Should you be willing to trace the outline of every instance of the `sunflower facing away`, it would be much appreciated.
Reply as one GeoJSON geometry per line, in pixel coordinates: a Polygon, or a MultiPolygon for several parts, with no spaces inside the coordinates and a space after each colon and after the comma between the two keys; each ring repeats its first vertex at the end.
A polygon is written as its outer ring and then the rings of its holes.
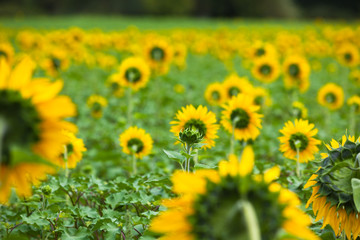
{"type": "Polygon", "coordinates": [[[331,226],[337,236],[343,232],[349,240],[360,238],[360,222],[358,217],[360,208],[360,203],[359,194],[360,186],[359,165],[359,161],[358,157],[360,152],[360,145],[359,138],[355,141],[355,136],[343,136],[341,143],[333,139],[330,145],[326,145],[328,153],[322,153],[321,167],[310,178],[304,188],[312,187],[312,194],[307,203],[308,208],[312,203],[312,209],[316,217],[316,221],[323,219],[323,228],[327,225],[331,226]]]}
{"type": "Polygon", "coordinates": [[[319,103],[320,104],[330,109],[331,110],[336,110],[342,107],[342,106],[344,102],[344,94],[343,89],[339,86],[333,83],[329,83],[320,88],[318,92],[317,99],[319,103]]]}
{"type": "Polygon", "coordinates": [[[305,57],[293,55],[286,58],[283,64],[284,79],[285,87],[290,89],[293,88],[299,88],[300,91],[303,92],[307,90],[309,86],[310,65],[305,57]]]}
{"type": "Polygon", "coordinates": [[[218,128],[219,130],[219,125],[217,124],[216,115],[205,107],[200,105],[197,109],[192,105],[188,105],[184,107],[176,113],[175,120],[169,123],[173,125],[170,131],[178,138],[180,131],[190,128],[195,128],[202,135],[204,139],[202,143],[206,143],[202,148],[210,148],[216,145],[214,139],[218,138],[217,133],[218,128]]]}
{"type": "Polygon", "coordinates": [[[318,152],[319,150],[317,146],[320,144],[320,141],[314,138],[318,131],[314,126],[314,124],[309,124],[308,120],[296,119],[294,123],[289,121],[285,124],[284,128],[279,131],[284,135],[279,137],[280,143],[280,150],[284,155],[287,159],[297,160],[297,149],[296,145],[298,141],[300,143],[299,150],[299,162],[307,162],[314,159],[314,154],[318,152]]]}
{"type": "Polygon", "coordinates": [[[218,82],[214,83],[212,83],[208,85],[205,91],[205,98],[208,103],[212,105],[221,105],[227,98],[225,90],[222,84],[218,82]]]}
{"type": "Polygon", "coordinates": [[[294,193],[282,187],[273,181],[279,177],[280,171],[278,167],[269,170],[263,175],[258,175],[255,179],[251,174],[254,163],[254,154],[251,147],[246,146],[240,160],[234,155],[230,155],[229,161],[224,160],[219,163],[219,170],[199,170],[194,173],[189,173],[181,171],[176,171],[171,178],[173,185],[173,192],[179,195],[175,199],[164,200],[163,204],[167,209],[152,220],[150,230],[163,236],[158,239],[169,240],[179,239],[184,240],[210,239],[229,240],[250,239],[250,232],[257,234],[257,239],[268,240],[278,239],[286,235],[285,239],[299,239],[314,240],[319,239],[308,227],[311,223],[310,218],[298,208],[300,201],[294,193]]]}
{"type": "Polygon", "coordinates": [[[118,73],[112,74],[111,78],[118,81],[124,87],[129,87],[134,90],[136,91],[140,89],[145,87],[149,80],[150,74],[150,69],[148,65],[142,58],[136,57],[132,57],[125,59],[120,65],[118,73]]]}
{"type": "Polygon", "coordinates": [[[101,118],[103,114],[103,110],[108,104],[107,99],[99,95],[91,95],[87,100],[87,104],[91,111],[91,113],[92,117],[97,118],[101,118]]]}
{"type": "Polygon", "coordinates": [[[120,146],[121,146],[124,153],[131,155],[135,154],[136,157],[140,159],[150,154],[153,146],[153,141],[150,135],[151,134],[146,133],[144,129],[139,128],[136,126],[132,126],[125,131],[119,136],[120,146]]]}
{"type": "Polygon", "coordinates": [[[235,139],[240,140],[244,140],[246,141],[252,139],[254,140],[260,134],[261,124],[261,119],[262,115],[256,112],[261,108],[254,104],[252,98],[244,94],[240,94],[234,97],[223,105],[222,118],[221,123],[224,128],[231,134],[234,130],[234,135],[235,139]],[[233,130],[233,126],[235,127],[233,130]]]}
{"type": "Polygon", "coordinates": [[[0,57],[0,144],[1,148],[0,157],[0,203],[5,203],[8,199],[12,188],[15,188],[16,193],[22,197],[27,197],[31,195],[31,184],[39,184],[39,180],[44,179],[47,173],[54,171],[53,164],[57,163],[59,156],[61,156],[65,145],[69,142],[67,137],[61,133],[64,129],[73,132],[77,131],[76,126],[62,119],[76,115],[76,107],[69,97],[56,95],[62,90],[63,82],[59,80],[54,82],[44,78],[31,79],[35,64],[28,57],[24,57],[19,63],[13,70],[4,59],[0,57]]]}

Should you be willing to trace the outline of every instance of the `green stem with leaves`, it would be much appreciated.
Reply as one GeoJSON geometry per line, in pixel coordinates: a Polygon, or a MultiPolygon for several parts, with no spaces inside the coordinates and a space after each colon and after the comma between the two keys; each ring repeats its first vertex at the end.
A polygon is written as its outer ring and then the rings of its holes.
{"type": "Polygon", "coordinates": [[[238,119],[236,118],[235,118],[232,123],[232,134],[230,144],[230,154],[234,154],[235,150],[235,129],[236,123],[238,119]]]}
{"type": "Polygon", "coordinates": [[[67,147],[68,146],[64,145],[64,154],[65,170],[65,177],[68,178],[69,176],[68,161],[68,152],[67,147]]]}
{"type": "Polygon", "coordinates": [[[301,177],[300,164],[300,153],[301,141],[297,140],[295,141],[296,153],[296,162],[297,160],[296,167],[296,173],[297,177],[301,177]]]}
{"type": "Polygon", "coordinates": [[[132,157],[132,174],[135,175],[137,174],[137,159],[135,154],[133,152],[132,157]]]}
{"type": "Polygon", "coordinates": [[[133,105],[133,101],[132,97],[133,99],[132,89],[129,87],[128,86],[127,93],[127,98],[128,102],[127,111],[127,122],[128,126],[132,126],[132,119],[133,105]]]}
{"type": "Polygon", "coordinates": [[[190,158],[192,146],[190,144],[186,143],[185,144],[185,151],[187,155],[186,157],[185,164],[185,171],[190,172],[190,168],[191,156],[190,158]]]}

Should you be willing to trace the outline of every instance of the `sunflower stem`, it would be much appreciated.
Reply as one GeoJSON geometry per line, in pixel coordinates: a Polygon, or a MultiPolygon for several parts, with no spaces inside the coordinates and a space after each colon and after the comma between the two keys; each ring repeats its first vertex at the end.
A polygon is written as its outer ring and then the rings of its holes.
{"type": "Polygon", "coordinates": [[[300,146],[298,145],[301,145],[301,142],[299,141],[297,141],[295,142],[296,150],[296,157],[297,161],[296,168],[296,173],[297,177],[301,177],[300,164],[300,146]],[[298,143],[300,142],[300,144],[298,143]]]}
{"type": "Polygon", "coordinates": [[[191,158],[189,157],[187,157],[191,155],[191,151],[192,145],[191,145],[187,143],[185,143],[185,150],[187,154],[187,156],[185,162],[185,171],[190,172],[190,166],[191,158]]]}
{"type": "Polygon", "coordinates": [[[65,171],[65,178],[67,179],[69,175],[68,162],[68,152],[67,147],[68,146],[64,145],[64,155],[65,171]]]}
{"type": "Polygon", "coordinates": [[[261,240],[261,237],[259,223],[256,214],[256,212],[253,206],[250,202],[246,200],[242,200],[241,203],[242,206],[244,211],[244,215],[248,231],[250,239],[251,240],[261,240]]]}
{"type": "Polygon", "coordinates": [[[135,155],[136,154],[132,154],[132,174],[135,175],[137,174],[137,159],[135,155]]]}
{"type": "Polygon", "coordinates": [[[132,117],[133,105],[133,101],[132,97],[133,98],[132,90],[129,86],[128,88],[127,91],[128,104],[127,109],[127,124],[128,126],[132,126],[132,117]]]}
{"type": "Polygon", "coordinates": [[[4,118],[2,117],[0,117],[0,167],[2,163],[3,151],[3,139],[5,135],[7,128],[6,122],[4,118]]]}
{"type": "Polygon", "coordinates": [[[237,118],[235,118],[232,123],[232,133],[230,145],[230,154],[234,154],[235,150],[234,147],[235,149],[235,128],[237,120],[237,118]]]}

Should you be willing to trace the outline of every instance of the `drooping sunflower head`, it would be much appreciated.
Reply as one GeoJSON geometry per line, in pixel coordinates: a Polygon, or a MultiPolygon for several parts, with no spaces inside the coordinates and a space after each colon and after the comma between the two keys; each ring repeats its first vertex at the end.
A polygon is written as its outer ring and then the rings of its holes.
{"type": "Polygon", "coordinates": [[[283,152],[284,156],[289,159],[297,160],[297,151],[299,151],[299,162],[307,162],[314,159],[314,154],[318,152],[318,147],[316,146],[320,144],[320,141],[314,138],[318,131],[313,124],[309,124],[308,120],[296,119],[294,123],[289,121],[285,124],[284,128],[279,131],[284,135],[279,137],[280,143],[280,151],[283,152]]]}
{"type": "Polygon", "coordinates": [[[309,85],[310,66],[306,58],[301,56],[294,55],[290,55],[292,56],[287,57],[284,62],[283,65],[283,71],[285,76],[284,79],[285,87],[290,88],[299,88],[300,91],[305,91],[308,89],[309,85]]]}
{"type": "Polygon", "coordinates": [[[205,98],[209,104],[214,105],[220,105],[225,102],[226,98],[227,100],[227,95],[225,90],[222,84],[218,82],[216,82],[208,85],[205,91],[205,98]]]}
{"type": "Polygon", "coordinates": [[[313,211],[316,216],[316,221],[323,219],[323,227],[330,225],[338,237],[343,230],[348,239],[357,239],[360,235],[360,225],[358,220],[358,216],[360,208],[360,197],[358,193],[360,186],[359,161],[360,145],[359,138],[355,141],[355,136],[343,136],[341,141],[332,140],[331,143],[326,145],[328,153],[322,153],[321,165],[315,174],[313,174],[304,187],[312,187],[312,194],[307,203],[307,208],[312,202],[312,207],[313,211]]]}
{"type": "Polygon", "coordinates": [[[306,119],[308,115],[308,110],[303,103],[299,102],[300,101],[296,101],[292,103],[292,113],[295,118],[300,119],[306,119]]]}
{"type": "Polygon", "coordinates": [[[90,109],[91,113],[91,115],[95,118],[101,118],[103,113],[103,109],[107,106],[108,102],[105,98],[99,95],[91,95],[87,100],[87,104],[90,109]]]}
{"type": "Polygon", "coordinates": [[[4,58],[0,58],[0,143],[1,147],[0,156],[0,202],[6,202],[13,186],[18,194],[27,197],[31,194],[31,184],[39,184],[39,180],[45,178],[47,173],[54,171],[53,165],[57,160],[68,139],[60,134],[65,129],[74,132],[78,129],[73,124],[64,121],[63,118],[76,115],[76,108],[68,96],[57,96],[63,86],[63,82],[60,80],[53,82],[44,78],[31,79],[35,65],[33,61],[25,56],[13,70],[4,58]]]}
{"type": "Polygon", "coordinates": [[[234,132],[235,139],[240,140],[246,141],[251,139],[253,140],[260,134],[261,124],[261,119],[262,115],[256,112],[261,108],[254,104],[252,97],[244,94],[240,94],[234,97],[223,105],[222,117],[221,123],[224,128],[230,133],[234,132]]]}
{"type": "Polygon", "coordinates": [[[153,145],[153,141],[150,135],[151,134],[146,133],[144,129],[139,128],[136,126],[132,126],[125,131],[119,136],[120,146],[122,147],[122,151],[127,154],[132,155],[134,154],[137,158],[141,159],[145,156],[149,155],[151,152],[153,145]]]}
{"type": "Polygon", "coordinates": [[[343,43],[338,49],[336,53],[338,59],[340,63],[346,66],[354,66],[359,64],[359,52],[358,48],[354,45],[350,43],[343,43]]]}
{"type": "Polygon", "coordinates": [[[157,74],[165,74],[168,72],[170,63],[172,62],[174,56],[172,55],[174,54],[172,46],[169,44],[167,40],[163,39],[156,38],[152,39],[153,38],[149,38],[147,44],[146,42],[144,54],[146,60],[150,66],[150,68],[154,70],[157,74]]]}
{"type": "Polygon", "coordinates": [[[219,125],[217,124],[216,115],[205,107],[200,105],[197,109],[192,105],[188,105],[177,112],[176,117],[175,115],[175,120],[170,122],[173,126],[171,127],[170,132],[174,133],[175,136],[178,137],[180,132],[188,128],[192,129],[192,128],[196,129],[203,138],[203,143],[206,143],[203,147],[204,149],[214,147],[215,143],[214,139],[218,138],[217,133],[218,128],[219,130],[219,125]]]}
{"type": "Polygon", "coordinates": [[[339,86],[333,83],[329,83],[320,88],[318,92],[317,99],[319,104],[328,108],[331,110],[336,110],[342,107],[342,106],[344,102],[344,94],[343,89],[339,86]]]}
{"type": "Polygon", "coordinates": [[[273,182],[279,175],[280,171],[273,169],[256,178],[249,175],[252,171],[254,160],[254,154],[251,147],[246,146],[240,161],[235,155],[231,155],[229,160],[222,160],[219,165],[219,171],[211,170],[199,170],[194,173],[179,171],[175,172],[172,177],[173,187],[173,192],[180,196],[177,198],[163,201],[163,205],[168,209],[154,218],[150,225],[150,230],[162,234],[162,239],[215,239],[228,240],[249,239],[249,225],[258,230],[259,239],[270,240],[275,239],[285,232],[295,239],[319,239],[308,228],[311,219],[298,208],[300,202],[296,195],[290,191],[273,182]]]}
{"type": "Polygon", "coordinates": [[[234,96],[236,96],[241,93],[248,93],[252,91],[253,87],[252,85],[246,77],[239,77],[237,74],[233,73],[226,77],[222,85],[224,90],[226,94],[226,99],[230,99],[234,96]]]}
{"type": "Polygon", "coordinates": [[[120,84],[124,87],[129,87],[134,90],[136,91],[146,86],[147,82],[149,81],[150,73],[150,69],[148,65],[142,58],[136,57],[132,57],[125,59],[121,64],[119,70],[119,72],[113,75],[112,78],[120,82],[120,84]]]}
{"type": "Polygon", "coordinates": [[[252,71],[253,76],[258,80],[265,83],[270,83],[276,80],[278,77],[280,73],[280,68],[278,62],[275,58],[271,57],[262,57],[260,58],[256,58],[256,59],[253,66],[252,71]]]}
{"type": "Polygon", "coordinates": [[[356,113],[360,113],[360,97],[356,95],[355,95],[351,97],[350,97],[347,102],[348,105],[353,108],[353,109],[356,113]]]}

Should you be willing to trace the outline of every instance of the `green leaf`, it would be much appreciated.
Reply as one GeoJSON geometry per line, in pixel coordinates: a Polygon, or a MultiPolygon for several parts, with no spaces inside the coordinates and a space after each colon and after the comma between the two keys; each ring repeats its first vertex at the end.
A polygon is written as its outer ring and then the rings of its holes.
{"type": "Polygon", "coordinates": [[[351,181],[351,183],[353,191],[353,198],[357,211],[360,212],[360,179],[354,178],[352,178],[351,181]]]}
{"type": "Polygon", "coordinates": [[[87,228],[83,227],[79,227],[78,229],[73,229],[65,230],[63,235],[62,236],[62,240],[81,240],[90,239],[92,235],[92,234],[87,228]]]}
{"type": "Polygon", "coordinates": [[[173,151],[163,150],[166,155],[171,159],[181,162],[185,161],[185,157],[181,154],[175,151],[173,151]]]}

